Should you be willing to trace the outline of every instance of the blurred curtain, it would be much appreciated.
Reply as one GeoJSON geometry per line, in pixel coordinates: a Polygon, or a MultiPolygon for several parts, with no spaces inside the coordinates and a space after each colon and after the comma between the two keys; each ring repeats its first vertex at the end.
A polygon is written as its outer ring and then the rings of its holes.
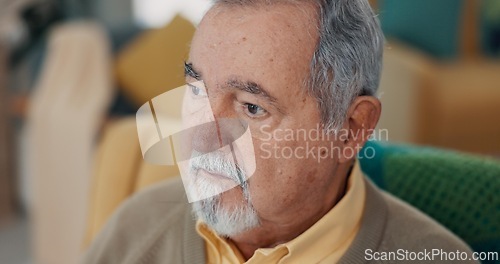
{"type": "Polygon", "coordinates": [[[107,112],[112,94],[111,54],[107,35],[100,26],[90,22],[67,23],[53,30],[49,42],[47,55],[40,78],[31,99],[26,132],[28,142],[26,152],[33,184],[33,198],[31,212],[33,219],[35,261],[41,264],[56,264],[77,263],[81,252],[89,193],[94,143],[107,112]]]}

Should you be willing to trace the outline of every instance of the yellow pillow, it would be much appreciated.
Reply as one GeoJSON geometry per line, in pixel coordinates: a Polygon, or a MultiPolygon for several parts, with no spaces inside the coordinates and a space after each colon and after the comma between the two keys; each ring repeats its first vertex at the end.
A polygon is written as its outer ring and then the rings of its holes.
{"type": "Polygon", "coordinates": [[[171,23],[160,29],[155,29],[147,31],[137,38],[121,52],[117,56],[115,67],[116,78],[119,85],[123,88],[125,93],[129,99],[138,106],[142,105],[156,96],[184,84],[184,77],[183,62],[187,57],[190,42],[195,32],[195,28],[193,24],[180,16],[176,16],[171,23]]]}
{"type": "Polygon", "coordinates": [[[162,166],[149,164],[145,163],[141,155],[137,134],[135,119],[133,116],[109,123],[105,128],[95,156],[95,165],[92,177],[92,182],[85,238],[83,247],[87,248],[119,205],[130,196],[139,191],[160,181],[174,177],[180,176],[177,166],[162,166]]]}

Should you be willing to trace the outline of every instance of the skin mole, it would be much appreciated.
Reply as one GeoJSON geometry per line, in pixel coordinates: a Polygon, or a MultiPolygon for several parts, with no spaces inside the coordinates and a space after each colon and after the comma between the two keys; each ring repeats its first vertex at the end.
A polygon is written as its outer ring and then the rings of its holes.
{"type": "Polygon", "coordinates": [[[307,174],[307,179],[308,183],[310,183],[314,182],[316,178],[315,176],[317,172],[316,168],[315,170],[311,171],[307,174]]]}

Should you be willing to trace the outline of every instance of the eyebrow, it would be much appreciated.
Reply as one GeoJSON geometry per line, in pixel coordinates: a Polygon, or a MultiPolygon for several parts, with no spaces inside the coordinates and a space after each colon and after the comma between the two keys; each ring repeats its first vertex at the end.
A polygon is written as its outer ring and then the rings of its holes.
{"type": "Polygon", "coordinates": [[[267,101],[277,109],[278,109],[278,111],[282,112],[277,103],[278,100],[267,92],[263,87],[255,82],[249,81],[242,81],[235,78],[231,78],[226,84],[226,87],[229,87],[237,89],[241,91],[256,95],[267,101]]]}
{"type": "MultiPolygon", "coordinates": [[[[277,104],[277,99],[271,95],[260,85],[255,82],[251,81],[242,81],[235,78],[231,78],[228,82],[227,80],[225,87],[235,88],[235,89],[252,94],[256,95],[269,102],[273,106],[280,112],[283,113],[283,112],[277,104]]],[[[193,65],[193,63],[185,61],[184,63],[185,77],[191,77],[201,82],[202,78],[201,73],[197,71],[193,65]]]]}
{"type": "Polygon", "coordinates": [[[184,69],[185,77],[191,77],[199,81],[203,80],[202,79],[201,74],[194,68],[192,63],[189,63],[185,61],[184,64],[184,69]]]}

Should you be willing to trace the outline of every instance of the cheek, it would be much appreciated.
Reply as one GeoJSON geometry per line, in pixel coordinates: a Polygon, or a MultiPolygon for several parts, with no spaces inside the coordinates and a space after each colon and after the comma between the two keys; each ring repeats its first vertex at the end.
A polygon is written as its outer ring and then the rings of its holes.
{"type": "Polygon", "coordinates": [[[277,211],[286,210],[295,205],[300,205],[303,200],[303,195],[313,192],[314,185],[317,180],[317,170],[315,161],[291,156],[283,157],[282,154],[289,154],[289,150],[282,153],[282,150],[289,149],[293,150],[302,145],[300,143],[292,141],[283,141],[279,142],[273,141],[261,141],[254,140],[257,167],[255,173],[249,180],[250,191],[254,207],[259,211],[277,211]]]}

